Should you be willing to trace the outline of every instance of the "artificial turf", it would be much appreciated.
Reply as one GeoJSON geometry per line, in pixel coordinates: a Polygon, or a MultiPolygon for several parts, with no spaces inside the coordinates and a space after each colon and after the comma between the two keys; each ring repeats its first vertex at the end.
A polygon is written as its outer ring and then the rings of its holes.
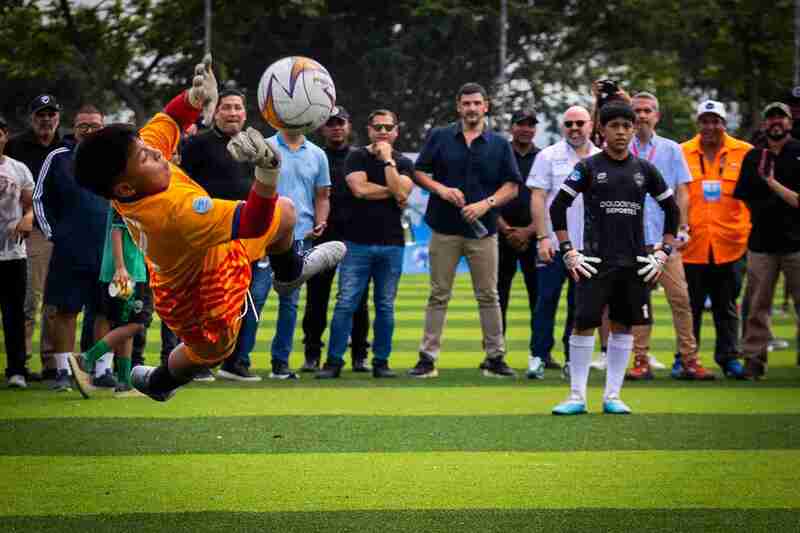
{"type": "MultiPolygon", "coordinates": [[[[636,414],[625,418],[599,414],[604,374],[593,371],[589,392],[590,415],[566,419],[549,416],[550,409],[568,393],[557,371],[548,371],[544,381],[485,379],[476,368],[482,357],[476,308],[467,276],[459,276],[448,316],[438,379],[380,381],[345,370],[339,380],[319,383],[306,375],[298,382],[193,383],[165,405],[145,399],[112,399],[108,393],[82,401],[76,392],[56,394],[38,383],[23,391],[0,390],[0,531],[39,532],[86,531],[98,532],[379,531],[800,531],[800,368],[796,367],[794,316],[775,316],[774,333],[793,342],[789,350],[771,353],[768,380],[756,383],[723,380],[707,383],[678,382],[661,370],[653,382],[626,384],[622,395],[636,414]]],[[[405,276],[400,284],[393,366],[400,371],[415,364],[428,284],[426,276],[405,276]]],[[[521,370],[527,363],[529,317],[521,281],[517,278],[509,311],[509,364],[521,370]]],[[[664,362],[670,361],[674,343],[669,310],[661,293],[654,293],[655,326],[651,350],[664,362]]],[[[258,374],[267,375],[268,351],[276,314],[275,297],[270,295],[253,358],[258,374]]],[[[713,327],[706,317],[702,353],[706,366],[712,366],[713,327]]],[[[158,325],[150,330],[147,359],[158,361],[158,325]]],[[[292,366],[302,361],[301,330],[297,331],[292,366]]]]}

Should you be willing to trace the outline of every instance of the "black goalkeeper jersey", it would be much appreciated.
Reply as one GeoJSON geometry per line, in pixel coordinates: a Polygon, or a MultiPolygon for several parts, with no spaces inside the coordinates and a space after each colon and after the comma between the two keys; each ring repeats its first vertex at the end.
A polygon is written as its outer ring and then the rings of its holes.
{"type": "Polygon", "coordinates": [[[583,194],[584,208],[584,255],[602,258],[603,266],[637,266],[636,256],[646,256],[644,233],[644,208],[647,193],[660,203],[674,194],[668,187],[656,167],[647,161],[630,155],[623,161],[616,160],[601,152],[578,163],[560,188],[573,199],[579,194],[583,194]]]}

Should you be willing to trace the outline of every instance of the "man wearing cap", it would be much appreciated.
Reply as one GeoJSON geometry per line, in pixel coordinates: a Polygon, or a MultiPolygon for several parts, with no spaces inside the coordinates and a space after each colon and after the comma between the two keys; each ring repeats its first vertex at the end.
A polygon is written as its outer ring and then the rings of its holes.
{"type": "MultiPolygon", "coordinates": [[[[348,222],[353,208],[354,197],[346,181],[347,172],[345,163],[349,154],[357,149],[351,145],[352,122],[348,111],[342,106],[337,106],[327,122],[319,129],[324,141],[324,150],[329,162],[331,183],[330,202],[330,212],[327,225],[317,242],[343,241],[342,230],[348,222]]],[[[321,353],[323,347],[322,336],[327,326],[327,317],[331,288],[338,268],[334,267],[309,279],[306,285],[306,303],[302,324],[304,335],[305,360],[300,372],[313,372],[319,369],[321,353]]],[[[364,291],[361,302],[353,317],[351,344],[352,368],[354,372],[370,372],[367,362],[369,344],[367,340],[369,324],[368,304],[369,288],[364,291]]]]}
{"type": "MultiPolygon", "coordinates": [[[[36,97],[29,103],[29,111],[31,128],[9,140],[6,149],[6,155],[26,164],[35,180],[46,157],[62,141],[58,132],[61,107],[52,95],[44,94],[36,97]]],[[[25,332],[27,354],[31,356],[33,332],[35,328],[36,318],[43,296],[53,244],[45,238],[39,226],[38,220],[34,219],[34,226],[26,241],[28,269],[25,310],[26,321],[25,332]]],[[[40,352],[44,377],[54,378],[56,365],[52,353],[53,349],[50,331],[52,324],[53,310],[45,306],[42,313],[40,340],[40,352]]]]}
{"type": "Polygon", "coordinates": [[[744,201],[750,209],[752,220],[752,230],[748,239],[747,282],[747,298],[749,302],[749,311],[741,350],[747,362],[747,376],[757,379],[765,375],[767,364],[768,344],[770,340],[770,313],[778,275],[782,271],[799,316],[800,314],[800,219],[798,208],[798,193],[800,189],[800,141],[791,138],[792,112],[788,106],[778,101],[765,106],[763,113],[767,143],[767,148],[755,148],[746,155],[734,193],[735,197],[744,201]]]}
{"type": "MultiPolygon", "coordinates": [[[[673,250],[665,266],[664,274],[660,280],[671,308],[677,341],[677,358],[679,362],[673,370],[673,377],[692,380],[705,380],[714,379],[714,375],[703,367],[699,360],[697,345],[693,331],[693,322],[687,285],[681,255],[689,240],[687,217],[688,207],[688,184],[692,179],[681,149],[676,142],[658,135],[655,130],[660,118],[659,102],[656,96],[647,92],[639,92],[632,99],[632,106],[637,117],[635,134],[630,147],[632,154],[653,164],[659,171],[669,187],[673,190],[680,210],[680,223],[673,250]]],[[[654,378],[651,367],[664,369],[664,365],[657,366],[652,355],[648,353],[653,324],[633,326],[634,348],[634,366],[626,375],[626,379],[637,380],[646,380],[654,378]]],[[[660,246],[663,233],[664,215],[657,202],[649,194],[646,199],[644,215],[645,227],[645,241],[649,252],[660,246]]]]}
{"type": "Polygon", "coordinates": [[[749,143],[732,137],[726,133],[726,111],[722,103],[709,99],[698,106],[696,114],[698,134],[681,146],[693,178],[689,186],[688,233],[691,237],[682,254],[692,310],[694,334],[699,347],[703,311],[706,297],[710,297],[716,332],[715,360],[727,377],[744,378],[744,368],[737,358],[739,354],[738,343],[739,320],[736,306],[737,290],[737,262],[745,255],[750,227],[750,214],[745,204],[733,195],[745,155],[752,147],[749,143]]]}
{"type": "MultiPolygon", "coordinates": [[[[530,317],[530,341],[529,356],[533,357],[534,332],[533,321],[536,302],[536,249],[534,237],[535,231],[531,215],[530,202],[531,192],[527,187],[520,187],[518,195],[499,209],[497,218],[499,257],[498,280],[498,291],[504,334],[507,329],[507,311],[511,286],[518,267],[521,268],[528,298],[530,317]]],[[[512,139],[510,143],[522,177],[527,176],[539,151],[533,142],[536,132],[537,118],[534,110],[523,110],[515,113],[512,117],[511,131],[512,139]]],[[[560,365],[555,364],[550,357],[537,362],[536,372],[531,377],[541,378],[545,367],[549,365],[553,368],[560,369],[560,365]]]]}

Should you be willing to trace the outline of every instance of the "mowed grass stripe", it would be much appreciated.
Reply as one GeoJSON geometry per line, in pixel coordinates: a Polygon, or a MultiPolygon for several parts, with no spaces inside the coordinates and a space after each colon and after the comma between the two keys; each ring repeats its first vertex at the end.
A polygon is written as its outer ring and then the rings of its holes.
{"type": "MultiPolygon", "coordinates": [[[[607,509],[503,509],[470,508],[466,509],[396,510],[310,512],[222,512],[107,514],[50,517],[44,516],[19,516],[3,517],[4,528],[11,533],[53,533],[67,531],[90,531],[98,533],[195,533],[199,531],[221,533],[264,532],[330,532],[345,533],[378,532],[385,533],[420,531],[431,533],[475,532],[494,533],[545,531],[554,533],[584,531],[659,533],[695,531],[707,533],[772,533],[797,530],[800,525],[800,510],[794,509],[607,509]]],[[[343,496],[358,499],[357,494],[343,496]]]]}
{"type": "Polygon", "coordinates": [[[800,507],[800,492],[796,491],[800,455],[799,451],[696,451],[681,452],[665,451],[637,451],[554,453],[459,452],[338,454],[181,455],[88,457],[0,457],[0,476],[13,482],[0,484],[0,515],[49,515],[103,513],[127,513],[134,508],[152,512],[245,511],[249,512],[408,509],[462,509],[476,506],[503,509],[558,508],[618,508],[622,502],[632,509],[695,508],[730,508],[795,509],[800,507]]]}
{"type": "Polygon", "coordinates": [[[593,416],[564,420],[549,416],[431,416],[419,417],[350,415],[346,416],[294,416],[162,418],[89,418],[16,420],[6,423],[8,438],[0,438],[0,456],[19,455],[21,449],[27,456],[200,454],[426,452],[437,451],[557,451],[561,452],[635,450],[735,450],[800,449],[800,417],[788,415],[640,415],[636,417],[593,416]]]}
{"type": "MultiPolygon", "coordinates": [[[[215,384],[191,384],[166,403],[154,402],[146,398],[119,400],[106,393],[89,400],[82,400],[77,392],[57,393],[48,390],[0,391],[0,425],[14,419],[90,417],[140,417],[173,418],[249,416],[370,415],[397,416],[522,415],[549,414],[553,406],[564,399],[568,392],[565,385],[503,386],[435,386],[431,383],[409,387],[372,387],[373,381],[363,381],[364,386],[301,387],[285,382],[245,388],[224,388],[215,384]]],[[[764,414],[800,414],[800,398],[793,387],[778,388],[697,386],[665,389],[638,385],[623,389],[623,398],[634,410],[633,419],[643,414],[744,414],[758,416],[764,414]]],[[[602,389],[598,383],[589,389],[588,406],[591,413],[601,413],[602,389]]]]}

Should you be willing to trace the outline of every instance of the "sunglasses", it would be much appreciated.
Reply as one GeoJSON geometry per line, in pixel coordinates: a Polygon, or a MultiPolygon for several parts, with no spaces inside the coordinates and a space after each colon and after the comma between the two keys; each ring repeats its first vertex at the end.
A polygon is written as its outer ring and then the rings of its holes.
{"type": "Polygon", "coordinates": [[[588,121],[580,120],[572,121],[570,120],[566,120],[568,121],[564,121],[564,126],[567,128],[571,128],[574,126],[573,125],[578,128],[582,128],[587,122],[588,121]]]}
{"type": "Polygon", "coordinates": [[[389,132],[393,131],[396,125],[394,124],[370,124],[370,127],[376,131],[382,131],[389,132]]]}
{"type": "Polygon", "coordinates": [[[75,130],[81,133],[86,133],[91,131],[95,131],[100,129],[104,126],[101,124],[82,123],[75,125],[75,130]]]}

